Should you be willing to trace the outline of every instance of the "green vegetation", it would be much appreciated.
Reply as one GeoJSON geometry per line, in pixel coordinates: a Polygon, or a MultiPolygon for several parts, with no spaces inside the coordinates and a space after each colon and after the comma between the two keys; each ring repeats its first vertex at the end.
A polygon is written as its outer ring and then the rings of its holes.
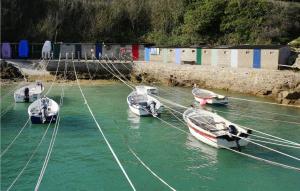
{"type": "Polygon", "coordinates": [[[298,37],[300,33],[300,3],[292,1],[258,0],[32,0],[28,1],[20,0],[2,0],[1,17],[1,37],[2,41],[16,42],[23,38],[28,39],[32,42],[42,42],[48,38],[52,41],[75,42],[103,42],[136,43],[143,42],[166,46],[186,46],[204,44],[210,44],[214,45],[223,44],[285,44],[298,37]]]}

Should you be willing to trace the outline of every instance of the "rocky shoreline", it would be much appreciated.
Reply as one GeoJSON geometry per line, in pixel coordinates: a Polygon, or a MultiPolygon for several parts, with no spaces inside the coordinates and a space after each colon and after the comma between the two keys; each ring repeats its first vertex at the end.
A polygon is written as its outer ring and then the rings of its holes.
{"type": "Polygon", "coordinates": [[[180,65],[172,64],[150,63],[140,62],[133,65],[132,77],[135,81],[148,83],[157,82],[172,86],[180,86],[191,87],[195,84],[202,88],[223,89],[223,90],[249,94],[262,97],[267,97],[275,100],[279,103],[283,104],[300,105],[300,72],[292,71],[254,69],[232,68],[215,67],[196,65],[180,65]]]}

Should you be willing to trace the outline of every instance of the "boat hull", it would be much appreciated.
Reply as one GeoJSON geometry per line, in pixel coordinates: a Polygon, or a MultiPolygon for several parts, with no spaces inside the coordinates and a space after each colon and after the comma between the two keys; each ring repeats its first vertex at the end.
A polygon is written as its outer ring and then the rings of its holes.
{"type": "Polygon", "coordinates": [[[248,141],[244,139],[242,139],[238,140],[239,146],[237,145],[236,141],[229,141],[225,139],[212,136],[207,133],[206,132],[194,127],[190,125],[189,126],[189,130],[192,135],[200,141],[206,144],[216,148],[224,148],[224,147],[228,148],[232,148],[243,147],[248,145],[248,141]]]}
{"type": "Polygon", "coordinates": [[[14,94],[14,99],[16,103],[31,102],[33,102],[40,98],[41,98],[41,94],[33,94],[29,96],[26,98],[24,95],[14,94]]]}
{"type": "MultiPolygon", "coordinates": [[[[132,113],[133,113],[139,116],[152,116],[152,114],[145,109],[140,107],[140,108],[135,107],[131,105],[129,105],[129,107],[132,113]]],[[[161,113],[160,109],[157,113],[158,113],[159,116],[161,113]]]]}
{"type": "Polygon", "coordinates": [[[55,123],[57,119],[57,115],[52,115],[54,116],[47,116],[45,119],[47,120],[43,121],[42,116],[32,116],[30,117],[31,119],[32,124],[44,124],[48,123],[52,122],[50,123],[55,123]]]}
{"type": "Polygon", "coordinates": [[[212,98],[201,98],[194,96],[195,100],[201,104],[202,105],[208,103],[206,104],[217,105],[224,105],[228,104],[228,99],[226,98],[222,99],[212,98]]]}

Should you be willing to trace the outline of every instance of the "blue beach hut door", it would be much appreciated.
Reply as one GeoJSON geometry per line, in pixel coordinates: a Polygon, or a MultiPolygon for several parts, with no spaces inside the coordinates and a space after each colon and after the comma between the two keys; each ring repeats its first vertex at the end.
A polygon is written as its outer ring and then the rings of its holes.
{"type": "Polygon", "coordinates": [[[259,49],[254,49],[253,56],[253,68],[261,68],[261,50],[259,49]]]}
{"type": "Polygon", "coordinates": [[[17,55],[21,58],[28,58],[29,56],[29,45],[27,40],[21,40],[19,44],[18,51],[19,51],[19,55],[17,55]]]}
{"type": "Polygon", "coordinates": [[[96,58],[99,59],[99,55],[102,56],[102,44],[98,43],[96,43],[96,58]]]}

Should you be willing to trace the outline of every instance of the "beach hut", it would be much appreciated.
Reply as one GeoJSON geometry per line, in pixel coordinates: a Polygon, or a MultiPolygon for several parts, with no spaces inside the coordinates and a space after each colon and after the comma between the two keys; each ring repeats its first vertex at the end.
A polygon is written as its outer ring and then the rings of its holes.
{"type": "Polygon", "coordinates": [[[151,61],[150,60],[150,52],[151,48],[147,47],[145,47],[144,60],[147,62],[151,61]]]}
{"type": "Polygon", "coordinates": [[[96,52],[95,48],[96,50],[95,44],[82,44],[81,47],[81,57],[85,59],[92,59],[96,56],[96,52]]]}
{"type": "Polygon", "coordinates": [[[73,58],[75,58],[75,45],[73,44],[69,44],[63,43],[62,45],[61,43],[60,50],[61,58],[66,58],[70,59],[72,58],[72,54],[73,54],[73,58]]]}
{"type": "Polygon", "coordinates": [[[133,45],[132,46],[132,56],[133,60],[138,60],[139,58],[139,45],[135,44],[133,45]]]}
{"type": "Polygon", "coordinates": [[[29,44],[27,40],[22,40],[19,42],[18,51],[18,57],[21,58],[28,58],[29,56],[29,44]]]}
{"type": "Polygon", "coordinates": [[[195,64],[196,62],[197,57],[196,59],[197,54],[196,56],[197,52],[196,54],[196,48],[181,48],[181,63],[184,64],[195,64]]]}
{"type": "Polygon", "coordinates": [[[75,51],[74,55],[75,53],[74,58],[75,58],[79,59],[78,60],[82,58],[82,44],[78,44],[80,43],[76,44],[75,45],[75,51]]]}
{"type": "Polygon", "coordinates": [[[96,55],[95,55],[98,60],[100,55],[101,58],[102,54],[102,44],[98,43],[96,43],[95,46],[96,51],[96,55]]]}
{"type": "Polygon", "coordinates": [[[179,48],[175,48],[175,63],[177,64],[181,64],[181,49],[179,48]]]}
{"type": "Polygon", "coordinates": [[[51,41],[48,40],[44,42],[42,49],[42,58],[45,59],[50,59],[51,55],[52,46],[51,45],[51,41]]]}
{"type": "Polygon", "coordinates": [[[6,42],[4,42],[3,44],[2,42],[1,51],[1,58],[8,59],[12,58],[12,52],[10,43],[6,42]]]}

